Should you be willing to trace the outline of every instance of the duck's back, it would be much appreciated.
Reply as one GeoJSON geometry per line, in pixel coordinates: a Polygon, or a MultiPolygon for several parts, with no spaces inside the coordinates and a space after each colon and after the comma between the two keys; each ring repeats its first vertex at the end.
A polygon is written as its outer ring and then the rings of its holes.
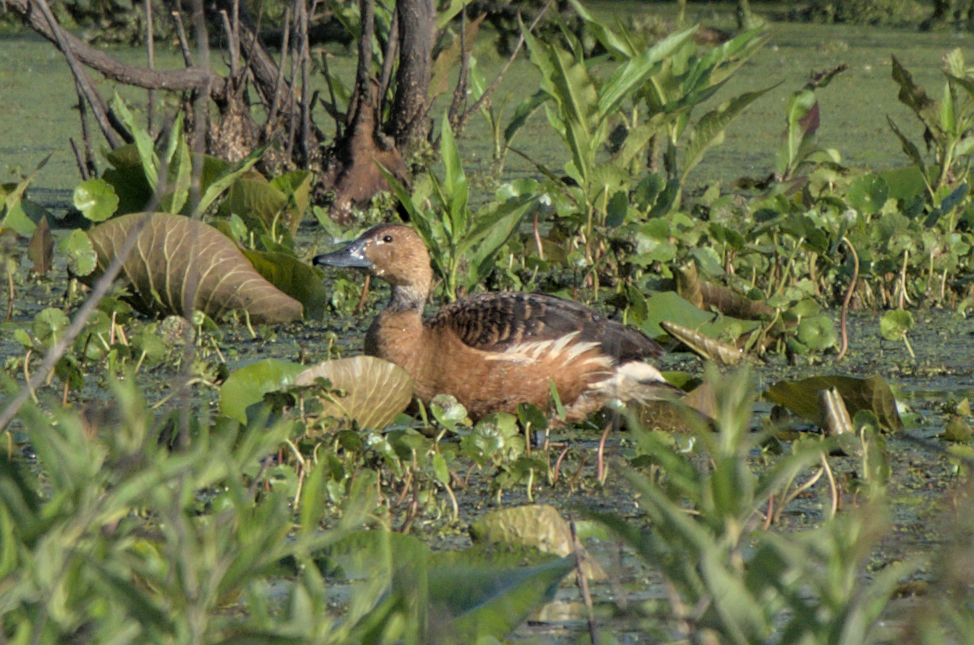
{"type": "Polygon", "coordinates": [[[618,363],[644,359],[658,358],[664,353],[661,346],[638,330],[607,318],[597,312],[574,301],[543,294],[516,292],[492,292],[478,294],[443,307],[426,325],[432,329],[448,329],[467,345],[483,351],[502,352],[522,343],[559,340],[571,336],[576,343],[597,343],[602,353],[618,363]]]}

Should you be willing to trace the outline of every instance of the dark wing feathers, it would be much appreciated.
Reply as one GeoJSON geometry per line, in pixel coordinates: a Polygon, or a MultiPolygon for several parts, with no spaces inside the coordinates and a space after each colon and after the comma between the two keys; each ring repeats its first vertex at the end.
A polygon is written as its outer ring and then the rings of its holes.
{"type": "Polygon", "coordinates": [[[638,330],[608,319],[597,312],[576,302],[548,295],[517,292],[494,292],[478,294],[443,307],[427,324],[434,328],[449,328],[466,344],[477,349],[492,351],[503,351],[520,342],[552,340],[579,331],[578,342],[598,342],[605,353],[622,362],[662,356],[664,350],[654,341],[638,330]]]}

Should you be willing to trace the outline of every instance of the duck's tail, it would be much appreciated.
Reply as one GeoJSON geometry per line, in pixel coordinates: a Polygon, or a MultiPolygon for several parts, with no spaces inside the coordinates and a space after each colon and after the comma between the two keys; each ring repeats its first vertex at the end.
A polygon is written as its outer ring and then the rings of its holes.
{"type": "Polygon", "coordinates": [[[674,400],[684,395],[683,391],[668,382],[659,370],[651,364],[640,361],[630,361],[616,366],[613,375],[609,378],[593,384],[593,389],[608,400],[614,399],[625,403],[632,402],[644,403],[657,400],[674,400]]]}

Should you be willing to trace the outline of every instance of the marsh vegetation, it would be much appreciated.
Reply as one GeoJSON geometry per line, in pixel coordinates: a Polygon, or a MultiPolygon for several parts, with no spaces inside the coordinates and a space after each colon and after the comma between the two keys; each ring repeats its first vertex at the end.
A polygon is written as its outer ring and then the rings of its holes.
{"type": "MultiPolygon", "coordinates": [[[[372,128],[388,126],[392,97],[363,96],[357,77],[382,79],[395,7],[379,2],[375,60],[335,43],[314,51],[321,68],[286,68],[295,107],[238,154],[199,148],[187,96],[157,93],[154,121],[147,121],[145,94],[122,86],[107,105],[128,137],[89,161],[66,142],[83,142],[72,76],[54,46],[23,34],[6,34],[0,83],[8,176],[0,212],[0,361],[0,635],[11,642],[497,642],[508,637],[533,641],[782,643],[963,642],[972,639],[970,500],[974,215],[969,173],[974,147],[974,75],[962,51],[969,34],[770,22],[738,33],[730,6],[680,16],[672,5],[571,5],[572,29],[518,27],[525,48],[486,100],[470,111],[505,64],[485,23],[479,35],[448,8],[435,54],[452,51],[441,76],[433,69],[421,136],[371,142],[399,155],[402,166],[368,166],[369,180],[389,189],[367,205],[324,189],[308,148],[338,142],[364,101],[377,107],[372,128]],[[484,289],[539,290],[580,300],[657,338],[671,350],[661,366],[694,406],[616,410],[571,426],[558,424],[558,406],[490,416],[474,425],[449,397],[410,408],[410,377],[393,365],[358,356],[365,327],[386,293],[349,272],[312,270],[307,260],[380,220],[407,218],[431,249],[440,303],[484,289]],[[301,95],[330,98],[307,104],[317,134],[301,143],[301,95]],[[729,31],[723,43],[703,42],[697,20],[729,31]],[[608,426],[607,457],[597,444],[608,426]],[[578,588],[561,581],[578,569],[578,588]]],[[[243,93],[255,123],[265,124],[275,91],[243,93]]],[[[245,85],[241,67],[221,67],[214,52],[211,73],[245,85]]],[[[114,58],[140,65],[141,50],[111,50],[114,58]]],[[[176,50],[157,53],[162,68],[182,65],[176,50]]],[[[97,80],[93,88],[107,99],[115,85],[97,80]]]]}

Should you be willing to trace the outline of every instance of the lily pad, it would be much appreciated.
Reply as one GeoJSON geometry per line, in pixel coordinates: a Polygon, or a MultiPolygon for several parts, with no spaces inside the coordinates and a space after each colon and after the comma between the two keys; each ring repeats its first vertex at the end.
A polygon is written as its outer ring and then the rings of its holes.
{"type": "Polygon", "coordinates": [[[913,315],[908,311],[901,309],[887,311],[880,319],[880,333],[885,339],[893,341],[904,340],[908,332],[914,326],[915,322],[913,315]]]}
{"type": "Polygon", "coordinates": [[[73,198],[74,205],[89,220],[95,222],[102,222],[110,218],[118,208],[119,200],[112,185],[101,179],[94,178],[81,183],[74,189],[73,198]]]}
{"type": "Polygon", "coordinates": [[[812,350],[822,351],[836,345],[838,340],[833,321],[825,315],[819,315],[809,318],[804,318],[798,323],[797,332],[798,340],[812,350]]]}
{"type": "Polygon", "coordinates": [[[246,410],[249,406],[262,400],[265,393],[276,391],[284,388],[293,383],[295,377],[307,369],[304,365],[276,359],[267,359],[246,366],[230,374],[220,389],[220,409],[222,413],[243,423],[247,422],[246,410]]]}
{"type": "Polygon", "coordinates": [[[854,417],[860,411],[868,411],[874,413],[884,430],[895,432],[903,431],[903,424],[897,409],[895,397],[883,378],[877,375],[866,379],[837,375],[813,377],[793,382],[779,382],[764,391],[764,397],[813,422],[817,422],[822,418],[819,391],[835,388],[841,396],[850,415],[854,417]]]}
{"type": "Polygon", "coordinates": [[[185,315],[184,298],[191,285],[192,268],[199,272],[193,307],[216,320],[234,310],[247,311],[251,321],[257,323],[276,323],[301,320],[303,311],[301,303],[282,292],[261,276],[233,242],[212,227],[187,217],[157,213],[153,214],[133,214],[115,218],[87,231],[97,255],[97,269],[88,279],[94,280],[103,273],[124,243],[130,231],[141,223],[146,216],[149,220],[139,234],[137,244],[124,263],[122,273],[134,290],[135,306],[148,313],[159,316],[174,314],[185,315]]]}
{"type": "Polygon", "coordinates": [[[343,396],[330,396],[323,400],[325,407],[323,415],[353,420],[362,428],[383,428],[390,424],[396,416],[407,408],[413,397],[413,380],[406,371],[397,365],[371,356],[357,356],[349,358],[322,362],[294,377],[294,385],[311,385],[319,378],[327,379],[333,388],[342,392],[343,396]]]}
{"type": "Polygon", "coordinates": [[[88,236],[83,230],[75,229],[61,241],[58,248],[63,255],[67,256],[69,269],[76,276],[86,276],[96,269],[97,261],[97,255],[88,236]]]}
{"type": "Polygon", "coordinates": [[[850,186],[847,195],[847,200],[852,207],[864,214],[874,214],[882,208],[889,196],[890,190],[886,181],[883,177],[873,174],[866,174],[855,179],[850,186]]]}

